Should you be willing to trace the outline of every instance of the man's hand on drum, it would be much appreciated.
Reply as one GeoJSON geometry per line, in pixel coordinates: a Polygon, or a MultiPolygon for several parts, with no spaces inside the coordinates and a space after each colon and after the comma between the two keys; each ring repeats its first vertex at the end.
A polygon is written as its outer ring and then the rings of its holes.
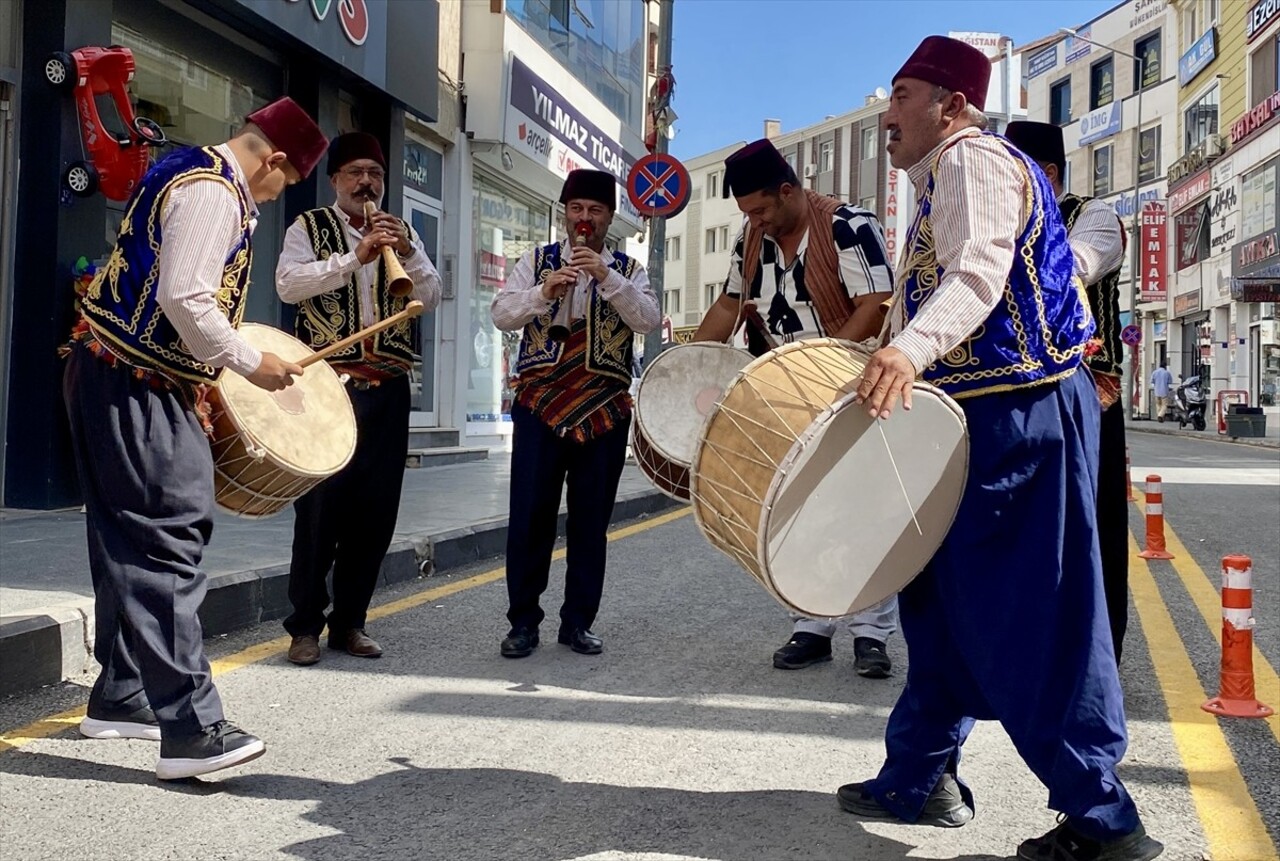
{"type": "Polygon", "coordinates": [[[905,410],[910,410],[912,386],[916,373],[914,366],[904,353],[894,347],[885,347],[875,352],[868,362],[856,391],[857,401],[867,405],[869,414],[874,418],[886,419],[890,416],[900,396],[905,410]]]}
{"type": "Polygon", "coordinates": [[[293,377],[302,374],[304,369],[296,363],[287,361],[275,354],[268,352],[264,352],[259,367],[245,379],[259,387],[268,391],[279,391],[293,384],[293,377]]]}
{"type": "Polygon", "coordinates": [[[542,283],[541,290],[543,297],[549,301],[553,301],[565,295],[577,282],[579,270],[571,266],[566,266],[559,269],[552,271],[542,283]]]}

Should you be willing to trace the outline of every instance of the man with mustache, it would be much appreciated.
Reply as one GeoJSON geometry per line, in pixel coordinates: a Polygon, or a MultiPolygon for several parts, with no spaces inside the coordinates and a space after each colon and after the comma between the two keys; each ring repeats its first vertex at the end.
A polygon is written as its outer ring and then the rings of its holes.
{"type": "Polygon", "coordinates": [[[895,75],[886,120],[892,165],[907,170],[917,192],[918,214],[908,233],[890,315],[890,341],[873,355],[855,391],[874,419],[911,407],[912,383],[920,377],[956,398],[965,413],[970,443],[967,483],[953,525],[931,562],[898,596],[909,661],[907,683],[886,725],[886,760],[875,779],[839,787],[839,805],[858,816],[948,827],[961,826],[974,817],[974,796],[957,775],[962,747],[976,720],[998,720],[1031,770],[1048,790],[1048,806],[1062,814],[1057,828],[1019,844],[1016,857],[1025,861],[1150,861],[1164,849],[1143,830],[1136,806],[1115,771],[1127,745],[1124,707],[1106,613],[1096,523],[1099,398],[1082,361],[1095,328],[1050,183],[1033,162],[1003,138],[983,132],[991,62],[981,51],[954,39],[930,35],[895,75]]]}
{"type": "MultiPolygon", "coordinates": [[[[407,320],[327,358],[337,373],[350,377],[347,385],[357,423],[357,449],[348,465],[295,501],[295,529],[288,591],[293,611],[283,624],[292,637],[287,659],[300,666],[320,661],[319,636],[328,624],[328,647],[360,657],[379,658],[383,648],[365,632],[367,610],[396,525],[407,452],[410,406],[409,373],[419,349],[418,321],[407,320]],[[332,610],[326,615],[330,600],[325,578],[333,568],[332,610]]],[[[420,300],[429,312],[441,301],[441,279],[416,234],[403,220],[379,210],[366,224],[364,203],[382,204],[387,163],[378,139],[367,133],[354,132],[337,136],[330,145],[327,169],[337,203],[302,213],[288,229],[276,272],[277,290],[282,301],[297,305],[295,335],[316,351],[403,310],[408,301],[420,300]],[[409,296],[391,296],[381,248],[393,248],[414,285],[409,296]]]]}

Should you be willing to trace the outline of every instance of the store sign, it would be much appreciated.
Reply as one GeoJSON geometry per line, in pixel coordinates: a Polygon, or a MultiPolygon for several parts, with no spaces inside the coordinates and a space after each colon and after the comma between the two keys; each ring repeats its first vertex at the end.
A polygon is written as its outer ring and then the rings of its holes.
{"type": "Polygon", "coordinates": [[[1210,237],[1209,256],[1213,257],[1229,250],[1239,239],[1241,202],[1241,182],[1239,177],[1231,177],[1220,185],[1216,185],[1209,200],[1210,237]]]}
{"type": "Polygon", "coordinates": [[[1280,235],[1274,229],[1261,236],[1238,244],[1234,250],[1233,273],[1236,277],[1251,275],[1260,269],[1279,261],[1272,260],[1280,255],[1280,235]]]}
{"type": "Polygon", "coordinates": [[[953,32],[948,33],[949,38],[957,40],[976,48],[990,58],[1000,57],[1002,44],[1005,37],[998,33],[976,32],[953,32]]]}
{"type": "Polygon", "coordinates": [[[1201,293],[1199,287],[1195,289],[1175,296],[1173,304],[1173,317],[1180,317],[1199,312],[1202,306],[1201,301],[1201,293]]]}
{"type": "MultiPolygon", "coordinates": [[[[1230,135],[1231,145],[1235,146],[1256,132],[1269,125],[1270,121],[1280,114],[1280,90],[1269,96],[1244,114],[1231,126],[1230,135]]],[[[1280,0],[1275,1],[1280,4],[1280,0]]]]}
{"type": "Polygon", "coordinates": [[[1093,111],[1083,117],[1079,126],[1080,137],[1077,146],[1084,146],[1117,134],[1120,130],[1122,115],[1121,110],[1122,106],[1120,102],[1116,102],[1093,111]]]}
{"type": "Polygon", "coordinates": [[[1140,284],[1141,302],[1162,301],[1167,300],[1167,257],[1165,247],[1167,220],[1167,212],[1162,202],[1150,202],[1143,206],[1141,221],[1141,250],[1142,268],[1140,284]]]}
{"type": "Polygon", "coordinates": [[[1176,213],[1197,199],[1209,193],[1212,187],[1211,174],[1208,169],[1204,169],[1190,180],[1178,186],[1170,192],[1168,198],[1170,211],[1176,213]]]}
{"type": "Polygon", "coordinates": [[[1216,58],[1216,28],[1211,27],[1206,33],[1197,40],[1179,60],[1179,78],[1180,86],[1186,86],[1216,58]]]}
{"type": "Polygon", "coordinates": [[[1132,7],[1132,16],[1129,23],[1129,29],[1135,29],[1158,17],[1164,11],[1166,4],[1165,0],[1133,0],[1132,7]]]}
{"type": "Polygon", "coordinates": [[[411,141],[406,141],[403,150],[402,170],[405,186],[437,199],[442,198],[442,155],[436,152],[411,141]]]}
{"type": "Polygon", "coordinates": [[[1065,41],[1065,63],[1069,64],[1089,54],[1092,46],[1090,41],[1092,37],[1090,25],[1077,30],[1078,36],[1068,35],[1065,41]]]}
{"type": "Polygon", "coordinates": [[[1280,15],[1280,0],[1259,0],[1249,11],[1246,15],[1246,36],[1248,43],[1261,34],[1276,17],[1280,15]]]}
{"type": "Polygon", "coordinates": [[[1031,56],[1027,62],[1027,76],[1029,80],[1058,67],[1059,42],[1031,56]]]}
{"type": "Polygon", "coordinates": [[[897,261],[900,250],[900,239],[905,237],[913,217],[914,207],[914,198],[907,171],[893,168],[886,158],[887,173],[886,178],[886,201],[883,224],[883,229],[888,260],[893,264],[897,261]]]}
{"type": "MultiPolygon", "coordinates": [[[[365,0],[310,0],[310,5],[313,15],[317,21],[324,21],[332,7],[338,6],[338,22],[343,33],[352,44],[358,46],[363,45],[368,37],[370,28],[370,16],[365,0]]],[[[303,0],[284,0],[289,3],[299,3],[303,0]]]]}
{"type": "MultiPolygon", "coordinates": [[[[1134,202],[1134,196],[1132,192],[1125,194],[1121,194],[1113,198],[1106,199],[1112,205],[1117,215],[1123,219],[1128,219],[1133,217],[1135,211],[1134,202]]],[[[1152,188],[1142,190],[1138,202],[1143,205],[1149,202],[1162,199],[1165,195],[1164,190],[1158,185],[1152,188]]]]}

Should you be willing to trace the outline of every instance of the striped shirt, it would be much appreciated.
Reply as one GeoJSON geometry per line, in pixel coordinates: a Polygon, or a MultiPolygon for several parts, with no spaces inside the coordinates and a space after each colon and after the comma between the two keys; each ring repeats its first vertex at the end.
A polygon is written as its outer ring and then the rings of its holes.
{"type": "MultiPolygon", "coordinates": [[[[789,341],[834,334],[825,332],[804,283],[804,264],[811,232],[806,229],[793,259],[788,262],[774,239],[766,234],[761,244],[760,263],[752,280],[749,297],[761,300],[760,311],[772,334],[784,341],[789,341]]],[[[893,288],[893,277],[880,225],[873,212],[855,206],[843,205],[833,214],[830,236],[836,247],[841,282],[851,298],[880,292],[889,293],[893,288]]],[[[737,297],[741,294],[746,223],[745,219],[735,243],[725,290],[726,295],[737,297]]]]}
{"type": "Polygon", "coordinates": [[[897,296],[890,319],[891,345],[905,353],[919,373],[970,336],[986,320],[1000,300],[1012,268],[1016,240],[1028,216],[1024,206],[1026,175],[1020,162],[996,138],[969,127],[948,138],[907,171],[919,197],[924,194],[931,169],[937,163],[930,221],[933,233],[937,263],[944,270],[941,282],[910,323],[905,322],[905,302],[897,296]]]}
{"type": "MultiPolygon", "coordinates": [[[[160,213],[163,239],[160,245],[157,302],[195,358],[216,368],[225,367],[246,376],[257,370],[262,360],[261,352],[247,343],[230,322],[216,300],[217,292],[221,288],[227,257],[241,238],[241,219],[238,199],[223,182],[197,180],[183,183],[170,190],[160,213]]],[[[256,227],[258,211],[243,171],[229,147],[224,144],[213,147],[232,167],[250,210],[250,232],[256,227]]]]}
{"type": "Polygon", "coordinates": [[[1092,285],[1122,265],[1124,249],[1122,227],[1111,204],[1096,198],[1084,203],[1076,218],[1069,235],[1075,266],[1075,271],[1085,285],[1092,285]]]}

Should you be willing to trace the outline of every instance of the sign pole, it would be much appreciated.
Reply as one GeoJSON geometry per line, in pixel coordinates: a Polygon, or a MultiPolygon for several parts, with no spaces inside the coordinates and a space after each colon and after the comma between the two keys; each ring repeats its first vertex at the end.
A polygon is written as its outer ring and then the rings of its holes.
{"type": "MultiPolygon", "coordinates": [[[[665,218],[650,218],[648,274],[650,283],[657,299],[661,311],[665,308],[663,291],[665,251],[665,218]]],[[[665,74],[671,65],[673,0],[660,0],[657,55],[656,60],[659,74],[665,74]]],[[[661,326],[655,331],[646,333],[644,340],[644,368],[657,358],[663,348],[661,326]]],[[[657,129],[654,153],[665,154],[668,146],[667,137],[663,129],[657,129]]]]}

